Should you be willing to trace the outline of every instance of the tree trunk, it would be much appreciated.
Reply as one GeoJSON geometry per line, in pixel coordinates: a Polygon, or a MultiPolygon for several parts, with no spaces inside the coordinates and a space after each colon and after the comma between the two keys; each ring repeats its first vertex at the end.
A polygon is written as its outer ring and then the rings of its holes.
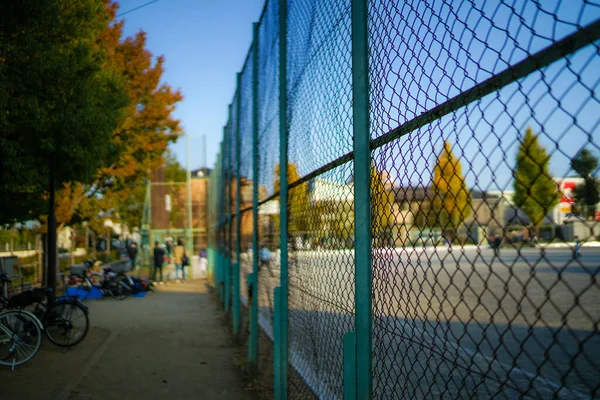
{"type": "Polygon", "coordinates": [[[90,246],[89,245],[90,238],[89,225],[88,227],[86,223],[85,232],[85,243],[84,247],[86,250],[86,255],[89,254],[90,254],[89,251],[90,246]]]}
{"type": "Polygon", "coordinates": [[[93,259],[96,260],[97,260],[97,255],[96,244],[98,240],[98,238],[96,234],[92,230],[92,249],[93,259]]]}
{"type": "Polygon", "coordinates": [[[42,283],[42,286],[44,283],[44,279],[45,281],[44,274],[45,268],[44,261],[44,252],[43,254],[44,248],[43,242],[45,236],[40,234],[41,235],[37,235],[36,240],[36,244],[35,248],[37,252],[38,256],[38,281],[42,283]]]}
{"type": "Polygon", "coordinates": [[[111,238],[112,228],[108,228],[107,239],[106,251],[107,257],[108,262],[110,262],[111,241],[111,238]]]}
{"type": "Polygon", "coordinates": [[[74,254],[76,246],[75,243],[76,237],[76,233],[74,227],[72,227],[71,230],[71,235],[70,257],[71,265],[74,265],[75,263],[75,258],[74,254]]]}
{"type": "Polygon", "coordinates": [[[47,270],[47,286],[52,289],[52,297],[56,289],[57,259],[57,225],[55,205],[55,190],[56,192],[54,172],[51,164],[50,169],[49,192],[49,206],[48,225],[47,270]]]}

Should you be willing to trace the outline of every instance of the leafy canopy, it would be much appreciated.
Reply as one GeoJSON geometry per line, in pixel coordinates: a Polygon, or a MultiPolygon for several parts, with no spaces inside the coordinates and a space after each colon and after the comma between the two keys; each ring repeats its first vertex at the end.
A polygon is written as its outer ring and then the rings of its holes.
{"type": "Polygon", "coordinates": [[[599,160],[594,154],[587,149],[583,149],[572,159],[571,164],[572,168],[584,179],[584,182],[576,187],[574,191],[575,199],[578,204],[584,207],[584,215],[588,217],[595,217],[596,206],[600,201],[600,181],[594,176],[599,164],[599,160]]]}
{"type": "Polygon", "coordinates": [[[0,36],[0,129],[2,136],[0,143],[0,188],[7,197],[15,201],[14,207],[2,207],[0,222],[12,222],[30,218],[45,211],[42,194],[47,189],[51,170],[58,183],[73,181],[90,182],[96,172],[115,151],[110,137],[122,116],[122,111],[128,100],[123,78],[118,72],[105,63],[107,52],[98,42],[111,17],[103,0],[68,0],[59,2],[51,0],[21,0],[1,3],[0,10],[3,20],[3,29],[0,36]]]}
{"type": "Polygon", "coordinates": [[[450,143],[445,140],[442,150],[438,156],[433,172],[432,188],[434,193],[433,195],[431,219],[443,229],[449,228],[456,229],[471,214],[471,196],[462,173],[462,167],[459,160],[453,155],[450,143]]]}
{"type": "Polygon", "coordinates": [[[155,57],[146,48],[146,34],[140,31],[133,37],[123,38],[124,21],[115,21],[117,7],[116,3],[108,3],[106,7],[111,23],[105,26],[98,44],[105,49],[107,56],[104,63],[112,70],[116,70],[122,76],[124,87],[130,100],[126,106],[124,117],[113,131],[108,141],[114,150],[104,164],[94,172],[94,181],[90,183],[80,182],[79,191],[72,196],[59,196],[60,202],[66,204],[61,208],[65,211],[57,216],[61,226],[79,220],[91,220],[100,213],[115,210],[129,223],[139,226],[146,181],[151,170],[158,168],[164,163],[163,156],[169,143],[174,142],[181,134],[180,122],[173,118],[172,114],[177,103],[183,99],[181,93],[162,81],[164,70],[164,57],[155,57]]]}
{"type": "Polygon", "coordinates": [[[526,133],[520,144],[516,159],[514,187],[515,192],[514,199],[515,205],[524,211],[535,227],[539,227],[552,208],[559,202],[560,197],[557,186],[549,172],[549,166],[551,157],[547,154],[546,149],[539,143],[538,136],[534,134],[531,128],[527,128],[526,133]]]}

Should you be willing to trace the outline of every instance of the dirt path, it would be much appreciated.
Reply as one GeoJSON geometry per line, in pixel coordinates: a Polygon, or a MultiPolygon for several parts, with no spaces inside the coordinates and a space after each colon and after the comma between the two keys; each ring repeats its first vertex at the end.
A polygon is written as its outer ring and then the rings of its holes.
{"type": "Polygon", "coordinates": [[[8,369],[0,369],[0,392],[4,398],[74,400],[91,399],[224,399],[252,399],[252,394],[245,390],[241,373],[234,363],[234,351],[227,328],[223,324],[219,312],[202,281],[162,286],[158,292],[150,293],[144,298],[130,298],[124,301],[109,299],[89,301],[92,328],[84,343],[65,353],[45,341],[40,351],[32,361],[12,372],[8,369]]]}

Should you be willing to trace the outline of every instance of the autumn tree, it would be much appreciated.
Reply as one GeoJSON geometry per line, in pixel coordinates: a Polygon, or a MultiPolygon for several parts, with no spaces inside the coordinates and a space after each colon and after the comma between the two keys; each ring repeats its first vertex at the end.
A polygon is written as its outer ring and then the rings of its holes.
{"type": "Polygon", "coordinates": [[[70,196],[60,196],[62,212],[59,219],[61,228],[79,214],[81,219],[92,219],[100,213],[114,209],[132,224],[141,217],[140,204],[131,203],[139,200],[147,179],[151,170],[160,167],[164,161],[162,157],[169,143],[174,142],[181,133],[180,122],[171,116],[177,103],[183,99],[181,93],[160,80],[164,71],[164,57],[154,57],[146,48],[146,34],[141,31],[133,37],[123,38],[124,20],[116,21],[117,4],[111,2],[106,7],[106,12],[110,14],[111,24],[106,25],[97,45],[105,49],[107,56],[105,64],[119,73],[123,78],[125,89],[130,99],[126,108],[125,117],[112,133],[108,142],[114,150],[113,157],[105,159],[102,167],[94,171],[95,180],[91,183],[76,182],[72,188],[64,188],[71,191],[70,196]],[[134,216],[126,216],[130,211],[134,216]],[[100,196],[104,201],[98,202],[100,196]]]}
{"type": "Polygon", "coordinates": [[[587,149],[583,149],[571,160],[571,166],[584,181],[584,182],[576,187],[574,192],[575,196],[575,201],[584,208],[584,215],[588,217],[595,217],[596,206],[600,201],[600,183],[595,176],[595,173],[598,167],[598,158],[591,152],[587,149]]]}
{"type": "Polygon", "coordinates": [[[50,180],[59,184],[75,179],[86,182],[113,152],[109,140],[127,99],[122,85],[123,81],[117,72],[105,65],[106,52],[96,44],[110,18],[103,0],[72,0],[61,2],[46,0],[25,0],[12,2],[2,2],[0,13],[3,23],[0,40],[0,127],[2,134],[0,153],[0,184],[4,199],[11,198],[13,207],[2,207],[2,219],[6,222],[36,217],[47,211],[41,195],[50,187],[50,180]]]}
{"type": "Polygon", "coordinates": [[[462,174],[462,168],[459,160],[453,155],[450,143],[445,140],[442,150],[438,156],[433,172],[432,188],[433,192],[433,198],[431,202],[431,210],[429,214],[429,221],[438,226],[445,232],[449,229],[455,232],[462,223],[471,213],[471,195],[464,178],[462,174]]]}
{"type": "Polygon", "coordinates": [[[539,237],[539,228],[544,219],[556,204],[558,204],[560,197],[557,186],[549,172],[550,157],[543,146],[539,144],[538,136],[534,134],[531,128],[527,128],[526,133],[520,144],[516,159],[516,164],[514,172],[514,187],[515,193],[513,200],[516,206],[524,211],[536,229],[536,233],[539,237]]]}
{"type": "MultiPolygon", "coordinates": [[[[305,182],[288,190],[288,203],[290,215],[288,221],[288,232],[295,234],[305,234],[310,228],[308,221],[309,199],[308,184],[305,182]]],[[[288,185],[300,179],[296,165],[292,163],[288,163],[287,173],[288,177],[288,185]]],[[[280,192],[280,165],[276,164],[274,172],[274,192],[280,192]]],[[[279,215],[275,219],[276,226],[279,227],[279,215]]]]}
{"type": "Polygon", "coordinates": [[[390,190],[387,175],[372,164],[370,170],[371,211],[371,222],[373,238],[376,246],[386,246],[391,238],[391,231],[394,222],[393,205],[395,201],[393,190],[390,190]]]}
{"type": "MultiPolygon", "coordinates": [[[[48,286],[55,287],[56,243],[55,188],[63,183],[75,180],[86,183],[91,181],[96,171],[115,155],[115,149],[111,142],[111,136],[122,116],[122,111],[128,100],[121,74],[107,63],[107,52],[98,43],[111,18],[103,0],[68,0],[60,2],[49,0],[2,2],[0,13],[3,23],[0,51],[0,129],[3,134],[0,174],[0,187],[8,193],[25,192],[29,198],[39,199],[44,191],[48,191],[48,286]]],[[[14,219],[42,213],[42,209],[26,209],[40,204],[34,200],[26,208],[14,207],[25,214],[8,216],[14,219]]],[[[8,217],[3,210],[3,218],[8,217]]]]}
{"type": "Polygon", "coordinates": [[[307,218],[311,233],[311,237],[324,244],[338,246],[348,246],[354,237],[354,213],[353,190],[351,186],[347,184],[341,184],[337,182],[321,178],[313,180],[311,190],[310,209],[309,214],[302,217],[307,218]]]}

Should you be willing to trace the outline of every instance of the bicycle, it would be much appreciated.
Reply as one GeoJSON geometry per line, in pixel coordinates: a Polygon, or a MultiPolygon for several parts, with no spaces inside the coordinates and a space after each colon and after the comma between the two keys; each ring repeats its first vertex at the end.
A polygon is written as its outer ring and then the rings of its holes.
{"type": "Polygon", "coordinates": [[[99,290],[103,296],[110,295],[118,300],[123,300],[134,292],[134,284],[130,277],[123,271],[118,271],[111,267],[104,267],[102,274],[91,270],[96,263],[96,260],[85,260],[83,265],[71,266],[71,273],[69,277],[65,282],[65,288],[79,287],[83,293],[77,296],[81,300],[87,299],[94,288],[99,290]]]}
{"type": "Polygon", "coordinates": [[[104,279],[103,275],[91,270],[96,264],[95,260],[90,259],[84,261],[83,265],[75,265],[70,267],[70,274],[68,278],[61,274],[63,277],[63,285],[66,293],[72,293],[70,289],[80,289],[77,296],[73,295],[71,297],[76,297],[82,300],[86,300],[94,288],[99,289],[103,295],[106,295],[102,286],[104,279]]]}
{"type": "Polygon", "coordinates": [[[0,365],[9,366],[14,370],[15,366],[25,363],[32,359],[37,353],[41,345],[43,326],[37,317],[28,311],[22,310],[6,310],[0,312],[0,365]]]}
{"type": "MultiPolygon", "coordinates": [[[[89,330],[89,315],[88,308],[77,299],[68,297],[53,298],[51,289],[36,288],[19,293],[10,297],[0,294],[0,309],[14,309],[34,316],[40,323],[48,340],[60,347],[72,347],[80,343],[86,337],[89,330]],[[23,309],[32,305],[36,305],[32,312],[23,309]],[[43,301],[50,298],[45,304],[43,301]]],[[[10,280],[5,274],[0,274],[0,284],[3,289],[10,280]]]]}

